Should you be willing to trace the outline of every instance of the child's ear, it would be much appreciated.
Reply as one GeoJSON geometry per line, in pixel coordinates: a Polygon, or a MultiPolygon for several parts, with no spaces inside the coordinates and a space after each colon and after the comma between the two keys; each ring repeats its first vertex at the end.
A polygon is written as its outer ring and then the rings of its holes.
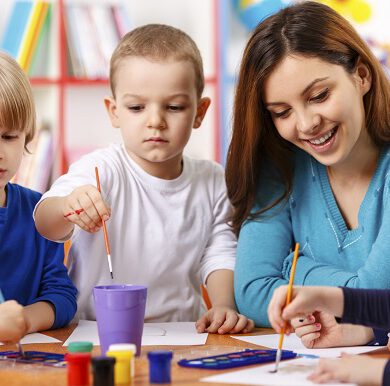
{"type": "Polygon", "coordinates": [[[210,98],[206,97],[204,97],[200,99],[198,103],[196,116],[194,121],[193,128],[199,128],[209,107],[211,102],[210,98]]]}
{"type": "Polygon", "coordinates": [[[368,66],[363,62],[359,59],[358,63],[357,64],[355,72],[355,76],[358,82],[358,84],[362,93],[362,96],[366,94],[370,89],[372,84],[372,77],[371,72],[368,66]]]}
{"type": "Polygon", "coordinates": [[[105,97],[104,99],[104,103],[106,108],[109,115],[109,117],[113,127],[117,128],[121,127],[119,125],[119,120],[116,111],[117,108],[115,99],[112,97],[105,97]]]}

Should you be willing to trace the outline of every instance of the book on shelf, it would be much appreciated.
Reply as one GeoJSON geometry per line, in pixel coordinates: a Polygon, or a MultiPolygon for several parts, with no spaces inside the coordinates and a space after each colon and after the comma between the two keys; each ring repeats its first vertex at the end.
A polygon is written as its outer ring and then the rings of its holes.
{"type": "Polygon", "coordinates": [[[112,53],[124,33],[130,30],[130,20],[123,5],[116,4],[110,5],[101,3],[77,4],[65,4],[65,28],[69,55],[68,66],[68,74],[78,78],[101,79],[108,79],[109,64],[112,53]]]}
{"type": "Polygon", "coordinates": [[[1,45],[1,49],[9,54],[16,59],[25,72],[29,73],[33,59],[35,56],[36,50],[42,37],[42,33],[50,15],[51,4],[47,1],[35,0],[14,0],[9,18],[3,34],[1,45]]]}
{"type": "Polygon", "coordinates": [[[124,5],[122,4],[118,4],[115,6],[111,7],[112,12],[115,22],[115,26],[120,39],[121,38],[126,34],[126,33],[130,31],[132,24],[130,20],[129,15],[124,5]]]}
{"type": "Polygon", "coordinates": [[[50,56],[51,56],[49,47],[51,46],[51,40],[53,39],[53,35],[51,32],[53,16],[53,6],[50,2],[47,12],[46,16],[43,22],[38,35],[37,36],[36,45],[31,58],[31,63],[28,70],[28,75],[31,77],[47,77],[50,73],[50,56]]]}
{"type": "Polygon", "coordinates": [[[25,153],[23,157],[22,162],[17,173],[13,178],[11,182],[16,183],[23,186],[42,193],[49,189],[52,166],[54,161],[53,146],[53,136],[52,131],[48,125],[42,124],[41,128],[39,129],[32,142],[28,145],[29,153],[25,153]]]}

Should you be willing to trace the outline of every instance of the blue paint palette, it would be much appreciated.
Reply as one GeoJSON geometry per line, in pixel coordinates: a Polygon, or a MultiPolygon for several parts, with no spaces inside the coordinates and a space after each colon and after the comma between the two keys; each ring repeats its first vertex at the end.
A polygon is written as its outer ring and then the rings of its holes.
{"type": "Polygon", "coordinates": [[[0,353],[0,360],[8,360],[19,363],[38,364],[47,366],[58,367],[66,367],[66,363],[64,357],[64,355],[60,354],[44,352],[36,351],[25,351],[22,357],[18,351],[5,351],[0,353]]]}
{"type": "MultiPolygon", "coordinates": [[[[209,356],[191,359],[182,359],[178,361],[178,365],[185,367],[207,369],[211,370],[218,369],[225,369],[263,363],[274,362],[276,359],[276,354],[277,350],[249,349],[241,351],[228,353],[220,355],[209,356]]],[[[281,360],[294,358],[298,355],[292,351],[284,350],[282,352],[281,360]]]]}

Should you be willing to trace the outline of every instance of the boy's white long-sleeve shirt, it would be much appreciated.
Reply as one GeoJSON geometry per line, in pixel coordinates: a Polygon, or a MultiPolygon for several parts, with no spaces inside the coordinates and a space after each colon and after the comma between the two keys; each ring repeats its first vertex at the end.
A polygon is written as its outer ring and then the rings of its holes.
{"type": "Polygon", "coordinates": [[[69,273],[79,291],[77,319],[95,319],[92,290],[95,285],[122,284],[136,284],[148,286],[148,292],[145,321],[194,321],[199,317],[201,300],[199,286],[211,272],[220,269],[234,270],[236,245],[236,239],[226,222],[232,210],[227,197],[223,170],[221,166],[211,161],[183,158],[183,173],[175,180],[164,180],[149,175],[129,157],[123,145],[116,144],[89,154],[72,164],[67,174],[61,176],[43,196],[41,201],[49,197],[69,195],[76,187],[88,184],[96,185],[95,166],[99,168],[100,180],[103,198],[111,208],[111,217],[106,223],[111,247],[114,281],[110,278],[103,232],[87,233],[76,226],[72,238],[72,245],[68,260],[69,273]]]}

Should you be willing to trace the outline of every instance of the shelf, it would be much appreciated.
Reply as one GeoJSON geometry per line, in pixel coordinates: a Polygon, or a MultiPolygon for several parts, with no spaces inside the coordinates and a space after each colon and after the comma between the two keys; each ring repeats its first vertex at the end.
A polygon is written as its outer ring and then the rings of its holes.
{"type": "Polygon", "coordinates": [[[86,85],[90,86],[97,85],[97,86],[102,85],[108,85],[110,80],[106,79],[98,79],[78,78],[66,78],[61,80],[61,83],[62,81],[64,85],[86,85]]]}
{"type": "MultiPolygon", "coordinates": [[[[32,85],[40,86],[41,85],[56,85],[60,84],[67,85],[75,85],[80,86],[85,85],[89,86],[98,85],[96,86],[103,85],[109,85],[109,79],[99,79],[77,78],[66,78],[62,79],[42,78],[29,78],[32,85]]],[[[217,82],[216,77],[209,77],[205,79],[205,84],[213,84],[217,82]]]]}

